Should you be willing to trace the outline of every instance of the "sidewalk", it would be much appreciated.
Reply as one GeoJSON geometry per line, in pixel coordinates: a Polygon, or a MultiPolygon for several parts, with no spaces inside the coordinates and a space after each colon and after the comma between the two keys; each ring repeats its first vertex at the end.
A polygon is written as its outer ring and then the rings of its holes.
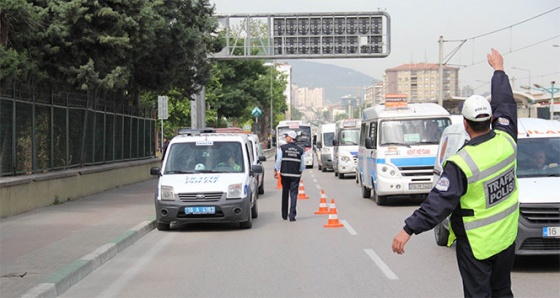
{"type": "Polygon", "coordinates": [[[155,227],[154,194],[157,183],[156,178],[147,181],[113,189],[105,192],[57,205],[39,209],[0,220],[0,297],[6,298],[17,297],[55,297],[62,293],[121,251],[125,249],[155,227]]]}

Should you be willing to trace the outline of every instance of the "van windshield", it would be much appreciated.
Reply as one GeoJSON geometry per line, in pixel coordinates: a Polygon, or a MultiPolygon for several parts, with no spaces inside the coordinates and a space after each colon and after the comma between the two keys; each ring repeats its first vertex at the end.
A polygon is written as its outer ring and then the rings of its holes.
{"type": "Polygon", "coordinates": [[[560,138],[524,138],[522,139],[518,139],[518,154],[517,158],[518,162],[517,174],[519,178],[528,177],[560,177],[560,169],[559,165],[560,161],[560,138]]]}
{"type": "Polygon", "coordinates": [[[333,146],[334,132],[323,133],[323,146],[330,147],[332,147],[333,146]]]}
{"type": "Polygon", "coordinates": [[[433,118],[429,119],[416,119],[386,120],[381,122],[380,133],[380,145],[402,145],[406,146],[426,144],[438,144],[442,133],[443,129],[451,124],[449,118],[433,118]]]}
{"type": "Polygon", "coordinates": [[[168,154],[165,166],[164,174],[183,174],[206,173],[217,173],[244,172],[244,167],[242,149],[240,142],[226,142],[200,141],[202,142],[173,143],[168,150],[168,154]]]}
{"type": "Polygon", "coordinates": [[[359,144],[360,136],[360,132],[359,128],[354,128],[356,129],[342,129],[340,132],[340,139],[339,146],[352,146],[357,145],[359,144]]]}

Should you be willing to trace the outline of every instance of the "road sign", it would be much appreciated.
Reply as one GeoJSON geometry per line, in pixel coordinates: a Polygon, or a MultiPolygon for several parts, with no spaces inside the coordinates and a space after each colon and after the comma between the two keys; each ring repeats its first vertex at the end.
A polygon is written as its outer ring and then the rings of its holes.
{"type": "Polygon", "coordinates": [[[168,97],[166,96],[158,96],[158,119],[159,119],[163,120],[168,119],[168,97]]]}
{"type": "Polygon", "coordinates": [[[391,46],[390,29],[391,22],[389,14],[385,11],[369,12],[309,13],[217,15],[218,19],[225,32],[226,45],[221,52],[213,55],[214,59],[298,59],[323,58],[380,58],[387,57],[390,53],[391,46]],[[233,30],[229,27],[242,23],[240,34],[250,36],[254,42],[249,42],[245,39],[235,38],[229,35],[233,30]],[[266,28],[265,33],[254,35],[254,32],[259,32],[264,23],[266,28]],[[233,54],[241,49],[245,52],[241,55],[233,54]]]}
{"type": "Polygon", "coordinates": [[[256,107],[252,110],[251,115],[256,118],[257,118],[261,116],[262,114],[262,110],[257,107],[256,107]]]}

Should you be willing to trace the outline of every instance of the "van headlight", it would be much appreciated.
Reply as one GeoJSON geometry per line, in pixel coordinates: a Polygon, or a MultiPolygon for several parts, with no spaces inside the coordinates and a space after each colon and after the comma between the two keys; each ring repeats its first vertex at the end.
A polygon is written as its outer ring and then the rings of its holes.
{"type": "Polygon", "coordinates": [[[228,199],[235,198],[241,198],[243,190],[242,184],[240,183],[238,184],[233,184],[229,185],[228,189],[227,196],[228,199]]]}
{"type": "Polygon", "coordinates": [[[382,166],[381,171],[385,176],[389,176],[392,177],[396,176],[396,170],[390,167],[385,165],[386,166],[382,166]]]}
{"type": "Polygon", "coordinates": [[[165,201],[174,201],[176,198],[173,187],[171,186],[161,186],[161,191],[160,200],[165,201]]]}
{"type": "Polygon", "coordinates": [[[351,159],[347,156],[342,156],[341,159],[342,162],[350,162],[351,159]]]}

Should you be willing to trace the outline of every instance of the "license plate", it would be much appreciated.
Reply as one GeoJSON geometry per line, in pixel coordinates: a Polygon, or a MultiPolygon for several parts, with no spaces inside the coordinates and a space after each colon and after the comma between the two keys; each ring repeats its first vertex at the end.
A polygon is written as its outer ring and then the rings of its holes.
{"type": "Polygon", "coordinates": [[[546,238],[551,238],[556,237],[556,238],[560,237],[560,227],[543,227],[543,237],[546,238]]]}
{"type": "Polygon", "coordinates": [[[215,207],[185,207],[184,211],[186,215],[187,214],[215,214],[215,207]]]}
{"type": "Polygon", "coordinates": [[[409,184],[409,190],[420,190],[431,189],[432,187],[432,183],[417,183],[415,184],[409,184]]]}

